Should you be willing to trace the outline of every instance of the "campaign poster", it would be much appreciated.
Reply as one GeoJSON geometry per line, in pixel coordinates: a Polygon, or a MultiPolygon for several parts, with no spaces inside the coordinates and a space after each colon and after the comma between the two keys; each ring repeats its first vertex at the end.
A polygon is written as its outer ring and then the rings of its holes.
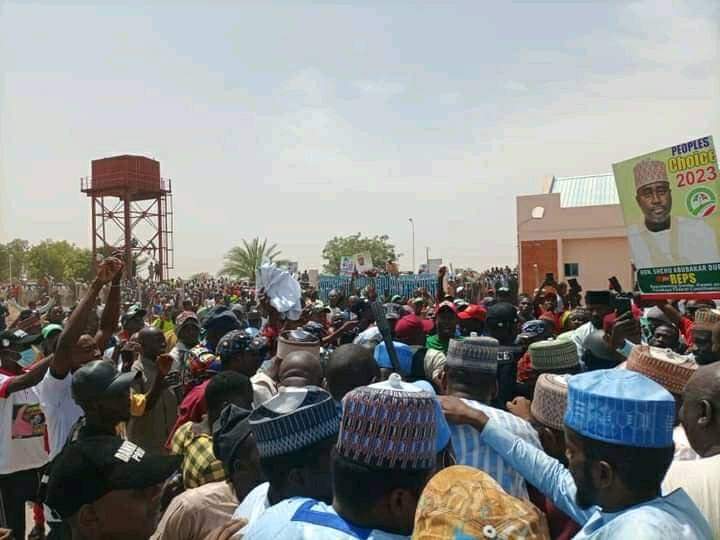
{"type": "Polygon", "coordinates": [[[624,217],[633,262],[638,272],[638,283],[641,293],[658,295],[673,294],[691,295],[720,292],[720,250],[719,246],[720,216],[718,201],[720,193],[717,158],[712,137],[707,136],[633,158],[613,165],[615,179],[624,217]]]}
{"type": "Polygon", "coordinates": [[[355,269],[359,273],[364,273],[374,269],[371,253],[359,253],[353,257],[355,269]]]}
{"type": "Polygon", "coordinates": [[[349,256],[342,256],[340,263],[340,275],[353,275],[355,266],[354,262],[353,257],[349,256]]]}

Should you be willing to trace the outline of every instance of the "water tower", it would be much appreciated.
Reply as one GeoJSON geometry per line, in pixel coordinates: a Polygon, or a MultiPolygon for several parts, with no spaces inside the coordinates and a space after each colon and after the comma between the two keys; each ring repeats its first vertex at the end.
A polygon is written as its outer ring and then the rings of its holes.
{"type": "Polygon", "coordinates": [[[134,277],[134,265],[128,261],[148,259],[148,268],[152,262],[156,279],[166,279],[174,265],[172,193],[170,180],[161,178],[159,161],[141,156],[124,155],[93,160],[91,166],[91,177],[81,178],[81,191],[91,199],[93,257],[96,262],[105,255],[121,249],[125,254],[126,265],[125,274],[127,278],[134,277]]]}

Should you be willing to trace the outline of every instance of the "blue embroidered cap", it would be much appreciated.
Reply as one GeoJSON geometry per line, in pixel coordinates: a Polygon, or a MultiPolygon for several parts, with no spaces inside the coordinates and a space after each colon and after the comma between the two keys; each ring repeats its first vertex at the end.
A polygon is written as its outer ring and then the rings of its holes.
{"type": "MultiPolygon", "coordinates": [[[[413,352],[409,345],[399,342],[393,342],[394,347],[397,355],[400,370],[400,374],[406,376],[410,374],[412,369],[413,352]]],[[[374,358],[379,368],[393,369],[387,348],[384,342],[382,342],[376,346],[374,352],[374,358]]]]}
{"type": "Polygon", "coordinates": [[[589,438],[620,445],[638,447],[659,448],[671,446],[673,442],[673,426],[676,414],[675,401],[672,395],[660,385],[643,375],[629,370],[612,369],[594,371],[573,376],[569,379],[568,390],[568,402],[565,417],[565,424],[574,431],[589,438]]]}
{"type": "Polygon", "coordinates": [[[340,414],[330,394],[319,387],[309,386],[302,388],[284,388],[276,395],[255,409],[249,416],[249,422],[255,436],[259,453],[261,458],[273,457],[292,453],[337,435],[340,428],[340,414]]]}

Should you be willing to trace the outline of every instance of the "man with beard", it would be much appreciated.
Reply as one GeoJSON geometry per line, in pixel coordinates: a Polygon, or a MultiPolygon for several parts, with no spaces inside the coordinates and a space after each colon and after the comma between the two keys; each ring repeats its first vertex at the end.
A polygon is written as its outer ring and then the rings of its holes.
{"type": "Polygon", "coordinates": [[[702,219],[672,216],[672,194],[665,163],[657,160],[645,160],[636,164],[633,170],[636,190],[636,201],[644,216],[644,224],[631,224],[628,228],[628,238],[635,265],[638,269],[714,262],[720,259],[715,233],[712,228],[702,219]]]}
{"type": "Polygon", "coordinates": [[[696,312],[692,333],[694,345],[691,351],[697,363],[702,365],[714,363],[720,360],[720,314],[717,310],[701,309],[696,312]]]}
{"type": "Polygon", "coordinates": [[[567,468],[559,461],[511,435],[493,419],[451,397],[440,397],[444,411],[450,421],[469,424],[481,431],[481,440],[503,456],[504,460],[582,527],[575,539],[624,538],[647,539],[664,538],[711,539],[712,532],[706,519],[682,489],[661,497],[661,483],[673,459],[673,425],[676,413],[674,397],[661,386],[641,374],[626,370],[600,370],[571,377],[568,383],[568,401],[564,421],[567,468]]]}

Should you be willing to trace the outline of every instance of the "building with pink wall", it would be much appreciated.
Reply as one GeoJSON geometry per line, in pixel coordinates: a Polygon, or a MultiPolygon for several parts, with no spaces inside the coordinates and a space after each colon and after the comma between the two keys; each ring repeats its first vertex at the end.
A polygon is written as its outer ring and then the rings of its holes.
{"type": "Polygon", "coordinates": [[[585,290],[608,288],[608,277],[616,275],[624,288],[631,289],[633,278],[630,251],[613,175],[602,175],[571,177],[553,177],[546,185],[545,192],[538,195],[518,196],[516,200],[516,215],[520,277],[520,291],[531,293],[541,283],[547,273],[553,273],[559,282],[575,277],[585,290]]]}

